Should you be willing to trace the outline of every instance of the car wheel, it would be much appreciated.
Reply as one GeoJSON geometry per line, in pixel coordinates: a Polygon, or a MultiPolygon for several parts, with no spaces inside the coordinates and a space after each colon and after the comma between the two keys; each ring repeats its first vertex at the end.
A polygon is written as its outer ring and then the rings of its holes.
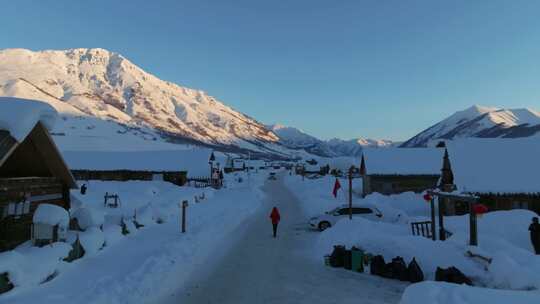
{"type": "Polygon", "coordinates": [[[331,227],[331,224],[329,222],[325,221],[320,223],[319,224],[319,230],[322,231],[326,230],[326,229],[331,227]]]}

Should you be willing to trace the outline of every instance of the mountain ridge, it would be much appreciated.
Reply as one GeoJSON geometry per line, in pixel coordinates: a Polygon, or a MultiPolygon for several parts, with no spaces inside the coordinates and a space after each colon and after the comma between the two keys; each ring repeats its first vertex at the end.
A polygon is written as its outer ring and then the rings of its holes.
{"type": "Polygon", "coordinates": [[[453,114],[409,139],[400,146],[403,147],[420,147],[428,145],[439,140],[451,140],[461,138],[473,137],[486,138],[517,138],[533,136],[540,133],[540,113],[532,109],[525,108],[507,109],[474,105],[464,110],[456,112],[453,114]]]}

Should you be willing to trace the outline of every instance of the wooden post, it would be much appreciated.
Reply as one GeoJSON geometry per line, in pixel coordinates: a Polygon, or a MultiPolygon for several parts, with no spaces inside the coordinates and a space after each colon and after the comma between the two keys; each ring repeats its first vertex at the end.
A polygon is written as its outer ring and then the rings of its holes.
{"type": "Polygon", "coordinates": [[[444,241],[446,238],[446,234],[444,226],[444,216],[446,204],[446,199],[441,197],[438,198],[439,216],[439,240],[440,240],[444,241]]]}
{"type": "Polygon", "coordinates": [[[349,219],[352,220],[352,168],[351,169],[350,167],[348,176],[349,182],[349,219]]]}
{"type": "Polygon", "coordinates": [[[470,245],[472,246],[476,246],[478,245],[477,232],[477,216],[475,210],[475,202],[471,201],[469,204],[469,208],[470,208],[469,212],[470,216],[470,245]]]}
{"type": "Polygon", "coordinates": [[[433,196],[430,203],[431,209],[431,228],[432,240],[434,241],[436,240],[435,217],[435,199],[433,196]]]}
{"type": "Polygon", "coordinates": [[[185,199],[182,203],[182,217],[181,228],[181,232],[184,233],[186,232],[186,210],[188,205],[188,201],[186,200],[185,199]]]}

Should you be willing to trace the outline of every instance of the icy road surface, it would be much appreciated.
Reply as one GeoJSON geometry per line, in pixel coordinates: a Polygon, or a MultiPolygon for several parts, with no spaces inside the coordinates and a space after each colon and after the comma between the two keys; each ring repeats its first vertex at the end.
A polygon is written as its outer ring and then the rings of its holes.
{"type": "Polygon", "coordinates": [[[243,235],[230,251],[221,257],[217,252],[214,261],[209,261],[212,271],[200,273],[187,284],[185,288],[169,299],[171,303],[187,304],[226,303],[326,303],[398,303],[406,284],[396,281],[388,280],[364,274],[355,273],[342,269],[335,269],[324,266],[322,256],[320,261],[304,258],[306,252],[316,241],[318,232],[307,229],[306,218],[299,207],[299,203],[294,196],[283,184],[283,178],[276,181],[267,181],[263,189],[268,194],[268,198],[260,210],[237,231],[243,235]],[[273,205],[279,208],[282,220],[279,227],[277,240],[272,238],[269,214],[273,205]]]}

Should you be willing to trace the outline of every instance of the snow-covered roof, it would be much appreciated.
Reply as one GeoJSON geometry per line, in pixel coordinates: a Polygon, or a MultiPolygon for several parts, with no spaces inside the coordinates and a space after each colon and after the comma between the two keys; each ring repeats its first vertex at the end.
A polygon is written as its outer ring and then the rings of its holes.
{"type": "Polygon", "coordinates": [[[540,140],[536,139],[483,139],[473,138],[447,142],[448,150],[455,183],[460,191],[486,193],[540,193],[540,183],[538,179],[540,175],[540,140]]]}
{"type": "MultiPolygon", "coordinates": [[[[198,149],[159,151],[128,151],[124,152],[110,151],[68,151],[64,152],[65,159],[71,169],[96,170],[119,170],[152,171],[187,171],[189,176],[204,176],[209,175],[209,166],[208,162],[211,151],[210,149],[199,148],[198,149]]],[[[220,157],[216,155],[217,161],[220,161],[220,157]]],[[[222,165],[225,162],[221,161],[222,165]]]]}
{"type": "Polygon", "coordinates": [[[49,130],[52,129],[56,120],[58,113],[53,107],[46,103],[38,101],[11,97],[0,97],[0,129],[3,130],[9,131],[10,135],[19,142],[22,142],[39,121],[49,130]]]}
{"type": "Polygon", "coordinates": [[[40,204],[34,213],[33,218],[33,223],[49,224],[53,226],[58,225],[65,227],[69,224],[69,215],[67,210],[63,208],[56,205],[48,204],[40,204]]]}
{"type": "Polygon", "coordinates": [[[382,175],[388,174],[407,175],[439,175],[442,165],[444,149],[436,148],[386,148],[382,149],[376,148],[366,148],[363,152],[365,159],[367,174],[382,175]]]}

